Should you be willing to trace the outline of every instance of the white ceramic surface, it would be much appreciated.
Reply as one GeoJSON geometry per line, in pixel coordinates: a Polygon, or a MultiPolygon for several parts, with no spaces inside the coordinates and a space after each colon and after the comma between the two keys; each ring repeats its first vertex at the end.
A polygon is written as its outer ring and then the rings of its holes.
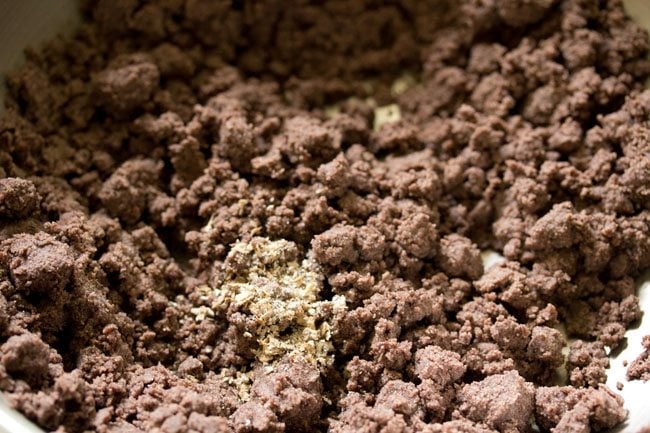
{"type": "MultiPolygon", "coordinates": [[[[79,20],[77,9],[77,2],[73,0],[0,0],[0,76],[19,65],[23,58],[23,48],[30,46],[37,46],[46,40],[59,33],[69,33],[73,31],[79,20]]],[[[4,77],[0,84],[0,99],[4,94],[4,77]]]]}
{"type": "MultiPolygon", "coordinates": [[[[4,83],[3,74],[20,64],[23,57],[23,47],[35,46],[59,33],[70,33],[79,21],[75,0],[0,0],[0,81],[0,99],[4,92],[4,83]]],[[[607,383],[610,388],[624,396],[630,415],[628,421],[615,432],[620,433],[635,433],[642,427],[650,424],[650,382],[644,383],[639,381],[626,382],[624,361],[632,362],[641,352],[641,336],[650,334],[650,314],[645,314],[639,326],[627,332],[627,343],[623,350],[612,357],[607,383]],[[616,386],[617,382],[624,383],[623,391],[617,391],[616,386]]],[[[40,431],[0,403],[0,433],[32,433],[40,431]]],[[[624,0],[627,10],[634,19],[650,30],[650,0],[624,0]]],[[[639,281],[639,292],[642,310],[650,313],[650,273],[639,281]]],[[[499,261],[498,255],[491,255],[486,266],[499,261]]]]}

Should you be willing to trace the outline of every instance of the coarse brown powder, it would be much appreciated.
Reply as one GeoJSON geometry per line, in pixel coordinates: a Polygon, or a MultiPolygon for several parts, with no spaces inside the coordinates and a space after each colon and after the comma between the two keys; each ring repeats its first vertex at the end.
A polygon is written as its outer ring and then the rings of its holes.
{"type": "MultiPolygon", "coordinates": [[[[7,402],[45,430],[66,432],[263,433],[284,432],[529,432],[533,424],[553,433],[602,431],[625,421],[622,399],[605,386],[608,351],[622,345],[626,328],[641,317],[633,279],[650,266],[650,93],[642,87],[650,72],[648,35],[625,16],[620,0],[342,1],[83,0],[84,23],[74,37],[54,39],[40,50],[28,50],[26,64],[7,78],[8,96],[0,124],[0,389],[7,402]],[[481,250],[501,252],[506,261],[484,271],[481,250]],[[566,337],[556,329],[561,323],[573,340],[565,357],[566,337]],[[558,368],[567,370],[567,382],[558,385],[558,368]]],[[[647,353],[630,365],[629,377],[647,379],[647,353]]]]}

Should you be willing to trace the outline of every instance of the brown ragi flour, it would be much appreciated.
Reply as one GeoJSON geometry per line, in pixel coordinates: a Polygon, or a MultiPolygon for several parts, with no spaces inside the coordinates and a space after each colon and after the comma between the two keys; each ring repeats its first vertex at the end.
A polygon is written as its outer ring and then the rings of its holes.
{"type": "Polygon", "coordinates": [[[336,432],[529,432],[534,422],[543,432],[607,431],[627,418],[622,399],[604,385],[609,352],[622,344],[626,328],[641,317],[633,279],[650,266],[650,92],[642,89],[650,72],[648,36],[624,14],[620,0],[336,0],[283,2],[275,0],[103,0],[83,3],[84,22],[74,37],[54,39],[41,50],[28,50],[26,64],[7,78],[8,95],[0,129],[0,387],[5,401],[44,429],[65,432],[336,432]],[[480,250],[500,251],[507,261],[484,272],[480,250]],[[564,356],[562,325],[573,341],[564,356]]]}
{"type": "MultiPolygon", "coordinates": [[[[644,337],[642,343],[645,350],[628,366],[627,373],[627,380],[642,380],[645,382],[650,381],[650,335],[644,337]]],[[[648,427],[650,430],[650,425],[648,427]]]]}

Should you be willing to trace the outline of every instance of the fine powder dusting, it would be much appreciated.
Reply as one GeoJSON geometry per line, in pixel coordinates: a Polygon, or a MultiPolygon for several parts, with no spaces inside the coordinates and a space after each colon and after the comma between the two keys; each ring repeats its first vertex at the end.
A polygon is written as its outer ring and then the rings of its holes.
{"type": "MultiPolygon", "coordinates": [[[[89,0],[81,2],[84,22],[74,37],[54,39],[40,50],[28,50],[25,66],[7,77],[8,95],[0,122],[0,389],[5,402],[48,432],[255,433],[299,432],[366,433],[486,433],[606,431],[627,419],[622,399],[605,386],[609,352],[623,346],[625,330],[641,317],[634,279],[650,267],[650,93],[642,86],[650,74],[648,35],[625,15],[620,0],[336,0],[283,2],[274,0],[89,0]],[[484,271],[480,251],[501,252],[506,261],[484,271]]],[[[629,379],[650,379],[647,353],[630,365],[629,379]]]]}

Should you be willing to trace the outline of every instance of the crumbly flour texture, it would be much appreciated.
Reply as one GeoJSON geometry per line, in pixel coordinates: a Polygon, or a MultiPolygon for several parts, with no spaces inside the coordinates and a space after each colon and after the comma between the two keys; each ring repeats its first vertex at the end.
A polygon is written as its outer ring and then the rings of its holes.
{"type": "MultiPolygon", "coordinates": [[[[609,352],[625,344],[624,331],[641,317],[634,279],[650,267],[650,92],[643,89],[650,72],[648,35],[625,15],[620,0],[297,0],[84,0],[80,5],[85,20],[76,34],[28,51],[25,64],[7,77],[7,97],[0,121],[0,390],[5,401],[47,432],[274,433],[286,432],[377,433],[526,433],[530,432],[581,433],[604,431],[623,423],[627,415],[621,398],[605,386],[609,352]],[[480,257],[483,250],[498,251],[506,261],[485,271],[480,257]]],[[[650,380],[648,352],[630,365],[629,379],[650,380]]]]}

